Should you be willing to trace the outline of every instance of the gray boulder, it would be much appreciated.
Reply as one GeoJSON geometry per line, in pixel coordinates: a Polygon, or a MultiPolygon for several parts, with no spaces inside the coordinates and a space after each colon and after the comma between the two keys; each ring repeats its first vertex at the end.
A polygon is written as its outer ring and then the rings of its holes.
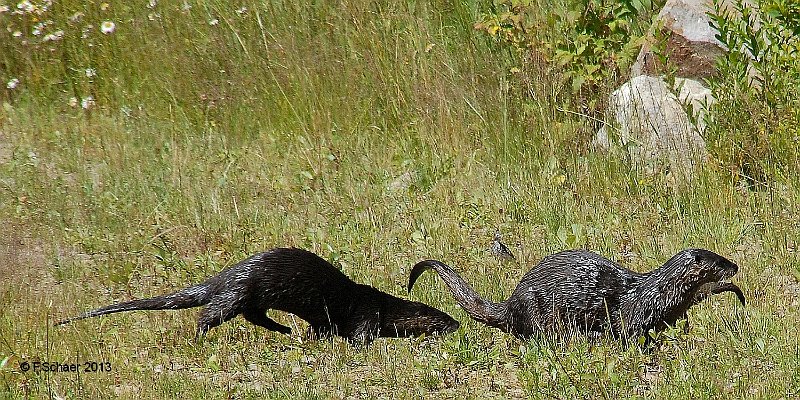
{"type": "Polygon", "coordinates": [[[657,17],[648,41],[644,44],[631,70],[631,76],[646,75],[660,75],[665,73],[668,67],[675,67],[675,76],[699,79],[711,77],[716,73],[715,62],[725,53],[726,49],[715,37],[717,33],[710,25],[710,20],[706,13],[712,10],[711,5],[711,0],[668,0],[657,17]],[[661,57],[665,57],[669,66],[663,65],[660,57],[656,55],[655,49],[656,43],[662,41],[656,38],[664,39],[662,43],[658,45],[661,57]]]}
{"type": "Polygon", "coordinates": [[[684,109],[688,108],[691,112],[691,116],[699,133],[702,134],[705,129],[705,122],[708,110],[716,102],[711,90],[696,80],[685,78],[676,78],[674,83],[673,90],[677,93],[677,97],[681,104],[685,106],[684,109]]]}
{"type": "MultiPolygon", "coordinates": [[[[622,149],[628,152],[632,162],[637,165],[644,166],[651,172],[668,171],[676,177],[691,178],[695,167],[701,163],[707,155],[704,140],[684,110],[684,105],[661,77],[637,76],[611,94],[607,111],[607,123],[598,133],[593,142],[599,148],[611,151],[622,149]]],[[[691,103],[692,99],[699,105],[709,99],[689,90],[695,83],[681,82],[682,97],[691,103]]]]}

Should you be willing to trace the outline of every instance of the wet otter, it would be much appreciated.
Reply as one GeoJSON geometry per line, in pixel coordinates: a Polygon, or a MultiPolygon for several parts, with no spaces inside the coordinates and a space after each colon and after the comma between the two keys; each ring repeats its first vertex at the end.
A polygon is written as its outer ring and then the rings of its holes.
{"type": "Polygon", "coordinates": [[[141,310],[184,309],[205,305],[198,320],[197,335],[202,336],[210,329],[240,314],[250,323],[288,335],[291,329],[272,320],[266,314],[267,309],[275,309],[295,314],[310,324],[310,335],[315,338],[336,334],[353,342],[368,343],[377,337],[406,337],[437,333],[449,333],[458,329],[459,323],[445,313],[424,304],[398,298],[366,285],[356,283],[319,256],[306,250],[290,248],[277,248],[252,256],[197,285],[186,288],[174,293],[147,299],[133,300],[89,311],[77,317],[61,321],[55,325],[61,325],[76,320],[124,311],[141,310]]]}
{"type": "Polygon", "coordinates": [[[574,333],[582,333],[594,336],[608,331],[616,338],[626,339],[646,334],[651,330],[659,331],[685,317],[687,309],[710,295],[727,291],[735,292],[744,305],[744,295],[735,284],[720,281],[732,277],[739,269],[734,263],[710,251],[701,249],[686,249],[675,255],[662,266],[647,273],[638,273],[627,269],[597,254],[583,250],[564,251],[546,257],[534,268],[526,273],[508,300],[498,303],[483,300],[450,266],[435,260],[421,261],[414,266],[410,275],[408,290],[410,291],[418,277],[428,268],[436,270],[461,306],[475,320],[510,333],[521,339],[528,339],[543,333],[555,333],[567,339],[574,333]]]}

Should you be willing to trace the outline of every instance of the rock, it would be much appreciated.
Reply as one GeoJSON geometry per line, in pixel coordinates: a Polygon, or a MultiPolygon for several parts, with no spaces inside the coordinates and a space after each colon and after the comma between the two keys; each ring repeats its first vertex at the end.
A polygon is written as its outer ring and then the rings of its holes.
{"type": "MultiPolygon", "coordinates": [[[[649,76],[637,76],[611,94],[607,111],[607,124],[601,128],[593,142],[596,146],[606,150],[627,149],[634,164],[645,166],[653,172],[663,170],[665,166],[675,177],[691,178],[695,167],[707,156],[704,140],[690,120],[677,96],[671,91],[663,79],[649,76]]],[[[687,80],[679,87],[687,100],[702,98],[701,94],[690,91],[696,82],[687,80]]]]}
{"type": "Polygon", "coordinates": [[[674,76],[699,79],[712,77],[716,72],[715,62],[725,53],[726,49],[716,38],[717,31],[710,26],[710,20],[706,13],[713,10],[710,0],[667,0],[652,26],[660,32],[655,34],[651,33],[648,40],[643,46],[631,70],[631,76],[648,75],[660,75],[666,73],[667,69],[659,59],[665,56],[669,67],[675,67],[674,76]],[[661,55],[656,55],[656,49],[661,55]]]}
{"type": "Polygon", "coordinates": [[[702,134],[705,129],[705,122],[708,110],[716,101],[712,94],[711,90],[698,81],[686,78],[676,78],[673,88],[677,93],[677,97],[681,104],[690,107],[692,111],[692,118],[698,131],[702,134]]]}

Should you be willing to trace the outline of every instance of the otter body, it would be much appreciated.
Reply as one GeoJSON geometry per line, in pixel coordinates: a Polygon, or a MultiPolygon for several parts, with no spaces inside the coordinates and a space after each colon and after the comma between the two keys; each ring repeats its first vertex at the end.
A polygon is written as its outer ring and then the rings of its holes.
{"type": "Polygon", "coordinates": [[[404,300],[380,291],[370,286],[356,283],[319,256],[306,250],[290,248],[276,248],[250,257],[199,284],[168,295],[119,303],[87,312],[77,317],[58,322],[57,326],[76,320],[124,311],[178,309],[205,306],[199,317],[197,328],[198,336],[240,314],[250,323],[288,335],[291,329],[272,320],[265,314],[270,308],[294,314],[309,323],[312,338],[334,334],[356,342],[369,342],[378,337],[403,337],[437,333],[449,333],[458,329],[459,323],[443,312],[421,303],[404,300]]]}
{"type": "Polygon", "coordinates": [[[510,333],[519,338],[527,339],[543,333],[554,332],[567,337],[575,333],[594,334],[609,332],[616,338],[628,338],[645,334],[652,329],[658,331],[686,316],[687,309],[710,295],[727,291],[735,292],[744,305],[744,295],[735,284],[719,281],[732,277],[739,269],[734,263],[710,251],[701,249],[687,249],[678,253],[662,266],[648,273],[638,273],[625,268],[597,254],[583,250],[564,251],[546,257],[524,276],[508,300],[498,303],[483,300],[450,266],[435,260],[428,260],[417,263],[412,269],[409,281],[409,292],[419,276],[427,269],[434,269],[442,278],[458,302],[473,319],[510,333]]]}

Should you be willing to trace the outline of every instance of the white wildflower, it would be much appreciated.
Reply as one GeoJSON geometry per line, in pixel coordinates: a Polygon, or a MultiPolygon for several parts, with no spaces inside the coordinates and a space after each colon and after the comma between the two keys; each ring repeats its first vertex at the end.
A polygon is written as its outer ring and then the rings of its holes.
{"type": "Polygon", "coordinates": [[[64,31],[63,30],[59,30],[57,31],[47,35],[43,38],[43,41],[47,42],[48,41],[56,41],[60,40],[63,36],[64,35],[64,31]]]}
{"type": "Polygon", "coordinates": [[[36,12],[39,16],[45,14],[52,5],[52,0],[45,0],[37,7],[36,12]]]}
{"type": "Polygon", "coordinates": [[[20,81],[16,78],[13,78],[7,82],[6,87],[9,89],[14,89],[18,86],[19,82],[20,81]]]}
{"type": "Polygon", "coordinates": [[[46,25],[44,22],[40,22],[33,26],[32,34],[35,36],[37,36],[41,35],[42,32],[46,25]]]}
{"type": "Polygon", "coordinates": [[[209,19],[208,24],[211,26],[215,26],[219,24],[219,20],[215,18],[210,20],[209,19]]]}
{"type": "Polygon", "coordinates": [[[95,101],[93,97],[94,96],[88,96],[81,99],[81,106],[82,108],[87,110],[94,106],[95,105],[95,101]]]}
{"type": "Polygon", "coordinates": [[[96,76],[96,70],[93,68],[87,68],[86,67],[85,72],[86,77],[91,78],[95,76],[96,76]]]}
{"type": "Polygon", "coordinates": [[[147,6],[150,10],[151,9],[155,8],[157,4],[157,0],[150,0],[147,6]]]}
{"type": "Polygon", "coordinates": [[[23,0],[23,1],[17,4],[17,8],[22,11],[30,13],[30,12],[34,11],[35,7],[29,0],[23,0]]]}
{"type": "Polygon", "coordinates": [[[111,21],[103,21],[100,26],[100,29],[103,34],[110,34],[114,32],[115,30],[115,23],[111,21]]]}

